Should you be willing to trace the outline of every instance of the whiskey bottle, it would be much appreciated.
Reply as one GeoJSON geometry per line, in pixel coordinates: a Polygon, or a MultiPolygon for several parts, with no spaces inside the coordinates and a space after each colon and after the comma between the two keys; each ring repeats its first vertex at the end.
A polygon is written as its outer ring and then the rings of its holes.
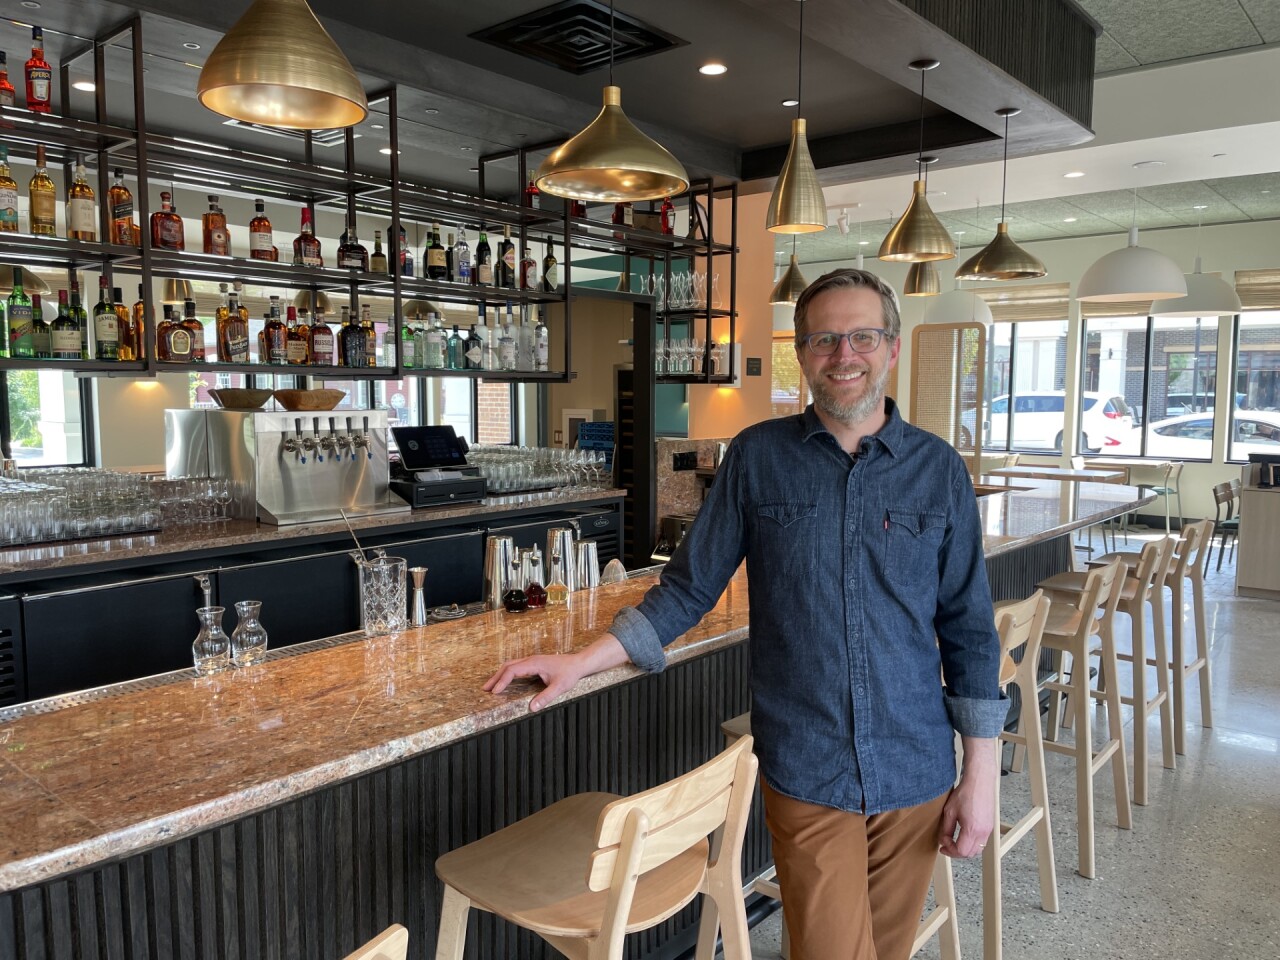
{"type": "Polygon", "coordinates": [[[33,294],[32,298],[33,304],[32,337],[33,356],[38,359],[49,359],[51,355],[51,331],[50,324],[43,320],[41,298],[40,294],[33,294]]]}
{"type": "Polygon", "coordinates": [[[108,191],[108,203],[111,226],[109,241],[114,244],[127,245],[134,245],[133,196],[124,182],[123,171],[117,167],[114,172],[114,180],[108,191]]]}
{"type": "Polygon", "coordinates": [[[18,184],[12,177],[8,162],[8,147],[0,144],[0,232],[17,232],[19,228],[18,184]]]}
{"type": "MultiPolygon", "coordinates": [[[[215,317],[215,329],[217,340],[217,357],[220,362],[241,364],[250,363],[249,336],[247,317],[247,308],[242,314],[237,294],[233,293],[219,309],[215,317]]],[[[225,295],[226,284],[219,285],[225,295]]]]}
{"type": "Polygon", "coordinates": [[[117,353],[117,358],[121,361],[134,361],[140,358],[140,351],[135,338],[131,312],[123,300],[122,288],[113,288],[112,293],[113,308],[117,318],[117,328],[119,337],[117,353]]]}
{"type": "Polygon", "coordinates": [[[100,361],[115,361],[119,359],[119,348],[120,340],[119,319],[110,296],[107,277],[103,276],[99,280],[100,298],[93,311],[94,357],[100,361]]]}
{"type": "Polygon", "coordinates": [[[628,227],[633,226],[634,220],[633,208],[631,202],[620,202],[615,204],[612,216],[612,223],[616,225],[622,225],[628,227]]]}
{"type": "Polygon", "coordinates": [[[226,217],[219,204],[219,197],[215,195],[208,195],[209,210],[202,216],[203,248],[204,253],[223,256],[229,256],[231,243],[226,217]]]}
{"type": "Polygon", "coordinates": [[[363,367],[368,368],[378,367],[378,358],[377,354],[378,342],[377,335],[371,312],[371,307],[367,304],[361,306],[361,321],[360,328],[362,332],[365,354],[363,367]]]}
{"type": "Polygon", "coordinates": [[[0,106],[16,106],[16,91],[8,77],[7,62],[5,52],[0,51],[0,106]]]}
{"type": "Polygon", "coordinates": [[[86,172],[82,156],[77,156],[73,181],[67,192],[67,235],[70,240],[96,241],[96,217],[95,194],[86,177],[86,172]]]}
{"type": "Polygon", "coordinates": [[[50,66],[44,57],[44,45],[42,27],[32,27],[32,49],[30,58],[26,63],[26,84],[27,106],[30,111],[47,113],[51,112],[51,98],[52,74],[50,66]]]}
{"type": "Polygon", "coordinates": [[[78,280],[73,278],[71,282],[70,301],[70,308],[71,316],[75,319],[80,335],[80,358],[86,360],[90,359],[88,334],[89,326],[89,318],[87,312],[82,305],[78,280]]]}
{"type": "MultiPolygon", "coordinates": [[[[193,342],[191,333],[177,316],[172,304],[165,304],[165,318],[157,332],[158,345],[163,344],[163,354],[160,359],[180,363],[190,363],[193,358],[193,342]]],[[[189,308],[194,319],[195,301],[187,300],[184,305],[184,311],[189,308]]]]}
{"type": "Polygon", "coordinates": [[[504,226],[504,238],[499,247],[497,268],[498,272],[497,286],[509,289],[514,289],[516,285],[516,259],[515,246],[511,239],[510,226],[504,226]]]}
{"type": "Polygon", "coordinates": [[[51,325],[50,337],[52,358],[56,360],[81,360],[81,338],[79,326],[69,308],[67,290],[59,290],[59,303],[57,316],[51,325]]]}
{"type": "Polygon", "coordinates": [[[459,326],[455,324],[446,342],[446,358],[447,368],[451,370],[461,370],[466,368],[466,356],[465,340],[459,330],[459,326]]]}
{"type": "Polygon", "coordinates": [[[136,348],[135,360],[144,360],[146,356],[146,336],[145,332],[151,321],[145,297],[145,288],[143,284],[139,284],[138,291],[138,299],[132,306],[131,328],[136,348]]]}
{"type": "Polygon", "coordinates": [[[277,259],[273,238],[273,233],[271,221],[265,214],[265,202],[261,199],[255,199],[255,214],[248,225],[249,235],[249,255],[251,259],[273,261],[277,259]]]}
{"type": "Polygon", "coordinates": [[[477,286],[492,286],[494,282],[494,269],[492,261],[492,252],[485,232],[481,231],[475,252],[474,269],[474,281],[477,286]]]}
{"type": "Polygon", "coordinates": [[[526,246],[519,264],[519,288],[523,290],[538,290],[537,263],[526,246]]]}
{"type": "Polygon", "coordinates": [[[29,183],[29,206],[30,232],[35,235],[56,236],[56,188],[47,170],[45,148],[42,144],[37,146],[36,159],[36,169],[29,183]]]}
{"type": "Polygon", "coordinates": [[[374,248],[369,260],[369,269],[371,273],[384,274],[388,273],[388,261],[385,253],[382,248],[381,231],[375,230],[375,239],[374,248]]]}
{"type": "Polygon", "coordinates": [[[185,232],[183,223],[173,207],[171,194],[167,191],[161,191],[161,209],[151,215],[151,240],[153,248],[181,251],[185,249],[185,232]]]}
{"type": "Polygon", "coordinates": [[[32,331],[34,314],[31,300],[25,292],[22,283],[21,269],[14,268],[12,272],[13,288],[8,300],[8,356],[15,358],[32,358],[34,354],[32,331]]]}
{"type": "Polygon", "coordinates": [[[335,365],[334,352],[334,335],[332,330],[326,322],[322,313],[317,311],[313,313],[313,318],[310,328],[310,354],[312,365],[329,366],[335,365]]]}
{"type": "Polygon", "coordinates": [[[293,242],[293,264],[297,266],[320,267],[324,266],[320,243],[314,233],[311,210],[305,206],[301,211],[301,222],[300,233],[293,242]]]}
{"type": "Polygon", "coordinates": [[[203,324],[196,315],[196,305],[193,299],[188,298],[184,302],[184,316],[180,323],[180,328],[186,335],[189,353],[188,362],[197,363],[204,363],[207,359],[205,333],[203,324]]]}
{"type": "Polygon", "coordinates": [[[446,252],[440,238],[440,226],[438,222],[434,222],[432,226],[430,243],[425,253],[426,269],[426,276],[433,280],[448,280],[448,272],[446,252]]]}
{"type": "Polygon", "coordinates": [[[365,353],[363,332],[352,316],[349,307],[343,306],[341,317],[341,326],[339,332],[339,365],[354,368],[360,368],[364,366],[365,353]]]}
{"type": "Polygon", "coordinates": [[[554,245],[548,240],[546,254],[543,259],[542,266],[542,291],[552,293],[557,292],[559,284],[558,277],[558,261],[554,254],[554,245]]]}
{"type": "Polygon", "coordinates": [[[262,361],[272,365],[288,365],[288,332],[280,311],[280,297],[274,294],[270,301],[270,309],[263,333],[266,356],[262,361]]]}
{"type": "Polygon", "coordinates": [[[338,267],[367,272],[369,268],[369,257],[367,249],[359,241],[356,234],[356,225],[353,217],[349,223],[345,238],[338,251],[338,267]]]}
{"type": "Polygon", "coordinates": [[[453,246],[452,256],[453,268],[453,278],[456,282],[470,285],[473,281],[473,271],[471,253],[466,237],[465,229],[460,229],[457,242],[453,246]]]}
{"type": "Polygon", "coordinates": [[[572,199],[570,202],[570,209],[569,214],[571,218],[583,219],[587,219],[587,208],[585,202],[579,199],[572,199]]]}
{"type": "Polygon", "coordinates": [[[537,324],[534,329],[534,359],[533,370],[538,371],[547,371],[549,367],[549,330],[546,324],[543,310],[540,306],[537,324]]]}
{"type": "Polygon", "coordinates": [[[310,328],[305,319],[305,311],[300,319],[296,308],[291,305],[287,309],[287,362],[291,365],[307,365],[311,364],[310,345],[310,328]]]}

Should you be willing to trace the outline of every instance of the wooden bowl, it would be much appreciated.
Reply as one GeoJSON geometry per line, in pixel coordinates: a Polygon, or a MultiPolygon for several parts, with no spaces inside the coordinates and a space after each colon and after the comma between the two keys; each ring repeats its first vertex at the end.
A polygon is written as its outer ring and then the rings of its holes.
{"type": "Polygon", "coordinates": [[[346,391],[335,389],[316,389],[310,390],[288,389],[274,390],[274,398],[286,411],[328,411],[336,408],[346,396],[346,391]]]}
{"type": "Polygon", "coordinates": [[[260,410],[272,395],[272,391],[265,389],[235,388],[215,388],[208,391],[210,398],[222,409],[242,411],[251,411],[260,410]]]}

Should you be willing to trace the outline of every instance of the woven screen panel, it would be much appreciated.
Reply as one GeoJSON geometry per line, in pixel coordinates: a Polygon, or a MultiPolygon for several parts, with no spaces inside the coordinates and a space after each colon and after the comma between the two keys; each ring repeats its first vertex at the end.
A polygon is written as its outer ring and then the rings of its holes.
{"type": "MultiPolygon", "coordinates": [[[[912,330],[912,367],[910,421],[915,425],[936,434],[958,449],[972,455],[975,436],[980,436],[983,416],[986,348],[986,327],[980,324],[920,324],[912,330]]],[[[969,455],[971,470],[977,469],[978,458],[969,455]]]]}
{"type": "Polygon", "coordinates": [[[1280,269],[1272,269],[1242,270],[1234,273],[1235,287],[1244,310],[1280,310],[1280,269]]]}

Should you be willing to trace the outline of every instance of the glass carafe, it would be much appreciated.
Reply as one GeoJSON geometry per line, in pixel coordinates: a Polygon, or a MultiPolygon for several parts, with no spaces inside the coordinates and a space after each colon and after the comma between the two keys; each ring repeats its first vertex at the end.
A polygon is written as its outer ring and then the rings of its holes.
{"type": "Polygon", "coordinates": [[[226,608],[219,606],[197,608],[196,614],[200,622],[200,630],[193,644],[193,660],[197,674],[204,676],[212,675],[227,669],[230,664],[229,650],[230,642],[222,627],[222,618],[226,608]]]}
{"type": "Polygon", "coordinates": [[[236,667],[245,667],[261,661],[265,658],[268,644],[268,634],[258,619],[262,605],[260,601],[240,601],[235,604],[238,622],[230,640],[230,656],[236,667]]]}

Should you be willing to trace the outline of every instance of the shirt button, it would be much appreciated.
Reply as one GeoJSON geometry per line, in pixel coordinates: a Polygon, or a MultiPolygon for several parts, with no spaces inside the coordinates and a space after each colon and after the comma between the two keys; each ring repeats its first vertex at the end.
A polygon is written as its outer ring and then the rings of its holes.
{"type": "Polygon", "coordinates": [[[859,697],[864,697],[866,692],[864,686],[858,686],[855,691],[856,695],[859,697]]]}

